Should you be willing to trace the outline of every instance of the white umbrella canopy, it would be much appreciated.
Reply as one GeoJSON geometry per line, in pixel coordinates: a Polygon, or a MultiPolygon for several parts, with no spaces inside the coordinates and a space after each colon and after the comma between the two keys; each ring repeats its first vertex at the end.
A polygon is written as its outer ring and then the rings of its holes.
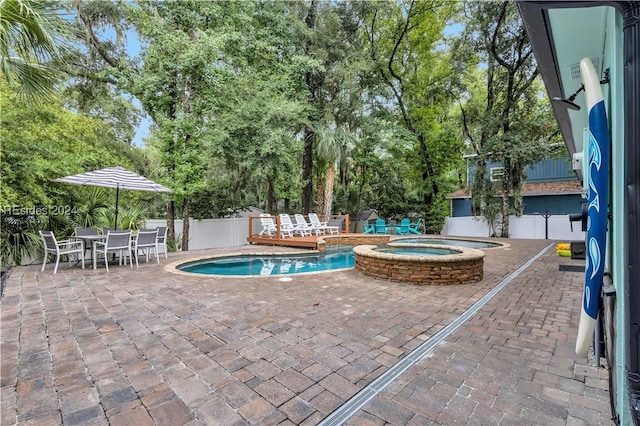
{"type": "Polygon", "coordinates": [[[75,184],[79,185],[96,186],[111,188],[116,188],[115,228],[117,229],[118,211],[119,193],[119,189],[169,193],[173,191],[166,187],[128,170],[120,166],[107,168],[78,174],[55,179],[56,182],[75,184]]]}

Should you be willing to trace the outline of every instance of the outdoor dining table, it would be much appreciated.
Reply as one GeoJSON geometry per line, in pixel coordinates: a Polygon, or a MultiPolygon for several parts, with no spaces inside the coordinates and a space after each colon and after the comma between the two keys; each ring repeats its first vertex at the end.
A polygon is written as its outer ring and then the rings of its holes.
{"type": "Polygon", "coordinates": [[[88,244],[90,245],[92,252],[93,250],[95,241],[102,241],[106,240],[107,235],[103,234],[96,234],[92,235],[84,235],[76,236],[72,237],[77,240],[81,240],[83,243],[83,248],[86,250],[88,244]]]}

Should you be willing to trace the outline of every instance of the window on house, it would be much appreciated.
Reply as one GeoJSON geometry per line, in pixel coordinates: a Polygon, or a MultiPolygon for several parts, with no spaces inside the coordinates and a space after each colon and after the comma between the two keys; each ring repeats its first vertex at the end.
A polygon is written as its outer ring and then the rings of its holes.
{"type": "Polygon", "coordinates": [[[490,178],[491,182],[496,182],[502,180],[502,177],[504,173],[504,168],[502,167],[494,167],[490,169],[490,178]]]}

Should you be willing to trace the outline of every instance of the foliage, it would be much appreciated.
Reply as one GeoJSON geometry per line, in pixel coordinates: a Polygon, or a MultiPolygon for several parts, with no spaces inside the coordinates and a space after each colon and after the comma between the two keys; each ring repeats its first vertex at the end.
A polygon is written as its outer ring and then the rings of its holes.
{"type": "Polygon", "coordinates": [[[0,265],[3,272],[11,266],[21,263],[24,255],[35,258],[42,247],[41,240],[38,231],[41,227],[40,219],[37,216],[28,214],[24,215],[15,215],[2,211],[0,214],[1,237],[0,242],[0,265]]]}
{"type": "Polygon", "coordinates": [[[0,169],[2,173],[3,183],[0,187],[0,191],[2,207],[13,206],[28,207],[41,206],[61,211],[63,206],[70,205],[74,193],[80,191],[79,187],[52,182],[54,178],[119,164],[133,169],[133,164],[125,157],[125,153],[135,150],[127,145],[112,147],[110,129],[101,122],[78,115],[62,108],[59,99],[46,105],[35,106],[19,102],[17,94],[2,83],[0,87],[0,110],[4,111],[0,119],[0,137],[2,144],[0,169]]]}
{"type": "Polygon", "coordinates": [[[67,46],[67,39],[70,34],[70,25],[61,13],[58,3],[44,0],[1,0],[0,5],[0,74],[5,81],[17,87],[17,93],[22,100],[34,102],[40,98],[54,95],[54,85],[61,80],[60,62],[67,46]]]}
{"type": "MultiPolygon", "coordinates": [[[[16,104],[16,93],[2,85],[2,141],[3,203],[39,206],[60,204],[76,207],[74,223],[96,225],[113,223],[113,191],[93,192],[89,189],[52,183],[51,178],[121,163],[174,189],[165,208],[160,205],[163,197],[121,192],[120,225],[135,229],[143,212],[134,205],[143,200],[152,214],[167,217],[170,241],[174,239],[173,218],[223,217],[254,205],[273,213],[284,211],[354,212],[371,207],[390,220],[412,215],[422,217],[428,231],[438,233],[449,210],[446,194],[464,182],[462,153],[477,153],[479,174],[473,196],[477,214],[485,207],[484,163],[499,160],[507,166],[507,178],[497,191],[518,190],[526,164],[542,156],[557,136],[530,51],[513,5],[508,2],[459,3],[446,1],[336,2],[321,0],[282,2],[122,1],[70,2],[75,19],[74,52],[60,42],[60,62],[69,77],[62,97],[37,110],[16,104]],[[145,149],[131,148],[134,132],[143,112],[153,121],[145,149]],[[466,27],[459,37],[444,37],[444,30],[454,17],[466,27]],[[125,41],[133,36],[141,42],[139,51],[130,51],[125,41]],[[463,5],[467,15],[457,15],[463,5]]],[[[189,226],[182,231],[182,248],[188,250],[189,226]]]]}
{"type": "Polygon", "coordinates": [[[477,157],[472,193],[474,214],[481,213],[483,196],[493,188],[486,186],[485,171],[487,162],[491,160],[502,163],[504,170],[499,191],[502,198],[502,218],[501,236],[507,237],[509,233],[510,195],[513,191],[516,195],[516,214],[522,214],[521,190],[526,166],[547,157],[550,152],[549,147],[559,135],[555,126],[548,124],[554,122],[548,102],[544,98],[537,65],[523,25],[512,1],[466,3],[467,13],[470,18],[458,43],[456,54],[459,62],[464,63],[463,57],[477,55],[475,60],[470,61],[467,75],[470,91],[459,101],[468,147],[477,157]],[[479,61],[487,65],[482,71],[474,69],[479,61]]]}

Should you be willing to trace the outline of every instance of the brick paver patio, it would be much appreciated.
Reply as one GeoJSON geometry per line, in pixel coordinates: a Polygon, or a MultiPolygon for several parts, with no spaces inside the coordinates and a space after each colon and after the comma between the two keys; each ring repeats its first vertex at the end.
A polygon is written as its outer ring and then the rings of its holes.
{"type": "MultiPolygon", "coordinates": [[[[508,240],[512,247],[486,250],[484,279],[477,284],[423,287],[377,280],[349,271],[293,276],[288,283],[277,278],[223,278],[177,274],[165,271],[165,264],[204,253],[180,253],[156,263],[142,263],[139,268],[113,267],[109,271],[61,267],[56,275],[33,266],[15,268],[9,277],[1,303],[1,424],[74,425],[102,424],[121,425],[315,425],[386,370],[455,319],[512,272],[550,243],[546,241],[508,240]]],[[[607,371],[573,355],[582,287],[582,273],[558,271],[561,264],[579,265],[583,262],[559,257],[550,249],[422,360],[407,370],[347,421],[350,425],[509,424],[609,424],[607,371]]],[[[249,246],[238,249],[244,252],[284,249],[249,246]]]]}

